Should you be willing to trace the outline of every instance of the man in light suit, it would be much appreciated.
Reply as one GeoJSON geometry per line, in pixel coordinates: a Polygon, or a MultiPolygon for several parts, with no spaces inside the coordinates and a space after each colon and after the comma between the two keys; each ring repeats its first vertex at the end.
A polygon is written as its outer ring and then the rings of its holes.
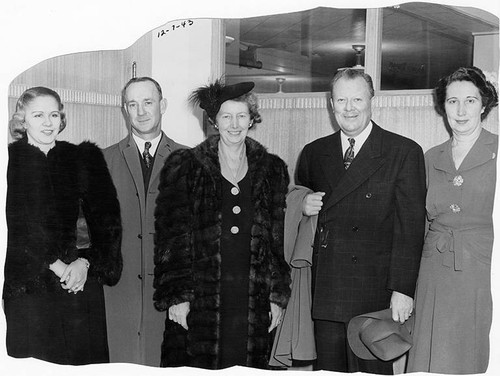
{"type": "Polygon", "coordinates": [[[162,95],[161,87],[154,79],[147,77],[132,78],[125,86],[122,92],[123,108],[129,128],[129,134],[126,138],[104,150],[104,155],[117,190],[121,209],[123,232],[122,244],[123,266],[122,277],[116,286],[105,289],[105,295],[110,362],[126,362],[154,366],[160,366],[160,354],[165,318],[165,313],[156,312],[153,304],[154,236],[154,211],[156,198],[158,193],[159,175],[165,160],[171,152],[184,146],[178,144],[165,135],[161,129],[161,118],[167,107],[166,99],[162,95]]]}
{"type": "Polygon", "coordinates": [[[319,215],[313,255],[313,314],[318,357],[314,368],[342,372],[364,372],[386,374],[393,374],[392,362],[359,359],[352,352],[345,337],[349,319],[360,314],[391,308],[393,320],[403,322],[410,317],[413,307],[413,299],[423,242],[425,219],[425,172],[422,148],[413,141],[382,129],[371,120],[371,102],[374,92],[370,75],[349,68],[336,74],[331,83],[331,105],[341,130],[329,136],[317,140],[305,146],[300,157],[297,172],[297,182],[314,190],[303,199],[303,215],[319,215]]]}

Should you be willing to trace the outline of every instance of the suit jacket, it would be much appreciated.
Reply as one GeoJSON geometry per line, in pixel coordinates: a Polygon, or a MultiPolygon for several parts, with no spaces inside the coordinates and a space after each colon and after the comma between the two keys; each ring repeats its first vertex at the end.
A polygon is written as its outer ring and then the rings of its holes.
{"type": "Polygon", "coordinates": [[[297,172],[297,183],[325,193],[319,218],[313,255],[313,319],[319,319],[347,322],[356,315],[388,308],[392,291],[398,291],[413,298],[418,273],[425,226],[425,167],[422,149],[416,142],[384,130],[374,123],[371,133],[348,170],[344,170],[340,131],[306,145],[302,151],[297,172]]]}
{"type": "Polygon", "coordinates": [[[155,203],[158,192],[159,176],[165,160],[171,152],[184,147],[163,134],[157,149],[149,184],[149,189],[145,190],[138,150],[133,138],[129,136],[104,150],[104,155],[118,194],[121,209],[123,232],[122,246],[123,264],[122,278],[116,286],[105,289],[108,338],[111,362],[128,362],[156,366],[160,366],[160,352],[165,319],[165,313],[156,312],[153,304],[154,242],[154,215],[155,203]]]}

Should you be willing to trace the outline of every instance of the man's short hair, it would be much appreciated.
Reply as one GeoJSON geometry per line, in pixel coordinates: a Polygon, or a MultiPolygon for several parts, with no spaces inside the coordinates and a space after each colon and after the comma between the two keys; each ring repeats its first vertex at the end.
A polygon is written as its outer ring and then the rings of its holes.
{"type": "Polygon", "coordinates": [[[347,68],[336,73],[330,83],[330,93],[333,98],[333,86],[339,79],[343,78],[350,79],[354,79],[358,77],[364,79],[368,86],[369,94],[371,99],[374,95],[374,91],[373,82],[371,76],[367,74],[360,70],[356,69],[347,68]]]}
{"type": "Polygon", "coordinates": [[[157,81],[150,77],[144,76],[142,77],[135,77],[129,80],[124,87],[121,94],[122,98],[122,106],[124,106],[125,108],[126,102],[126,92],[129,86],[132,84],[140,82],[148,82],[146,81],[152,82],[155,86],[159,94],[159,98],[160,100],[163,98],[162,91],[161,87],[157,81]]]}

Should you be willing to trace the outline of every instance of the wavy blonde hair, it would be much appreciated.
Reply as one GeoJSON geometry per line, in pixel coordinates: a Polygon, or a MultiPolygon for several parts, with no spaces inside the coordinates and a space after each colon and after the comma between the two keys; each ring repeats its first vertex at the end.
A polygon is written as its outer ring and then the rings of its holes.
{"type": "Polygon", "coordinates": [[[12,137],[16,140],[24,137],[26,133],[25,120],[25,109],[28,104],[38,97],[45,96],[53,97],[57,101],[61,119],[60,129],[59,132],[62,132],[66,126],[66,118],[63,105],[59,95],[54,90],[40,86],[38,87],[33,87],[24,91],[17,101],[15,112],[9,122],[9,129],[12,137]]]}

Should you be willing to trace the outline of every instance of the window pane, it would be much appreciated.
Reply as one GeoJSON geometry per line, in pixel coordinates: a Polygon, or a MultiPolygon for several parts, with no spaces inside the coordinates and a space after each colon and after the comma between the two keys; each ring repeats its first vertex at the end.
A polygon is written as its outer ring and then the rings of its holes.
{"type": "Polygon", "coordinates": [[[439,4],[423,3],[411,3],[383,9],[382,59],[381,84],[381,90],[416,89],[434,88],[439,78],[449,73],[460,66],[471,66],[473,59],[473,38],[472,31],[478,27],[478,21],[472,19],[439,4]]]}
{"type": "Polygon", "coordinates": [[[355,66],[356,62],[356,53],[351,45],[365,43],[366,9],[338,9],[322,7],[307,11],[242,19],[225,19],[226,33],[226,82],[231,83],[249,79],[256,83],[256,92],[265,93],[276,93],[280,87],[277,78],[286,79],[281,86],[282,92],[306,92],[329,91],[328,84],[338,68],[355,66]]]}

